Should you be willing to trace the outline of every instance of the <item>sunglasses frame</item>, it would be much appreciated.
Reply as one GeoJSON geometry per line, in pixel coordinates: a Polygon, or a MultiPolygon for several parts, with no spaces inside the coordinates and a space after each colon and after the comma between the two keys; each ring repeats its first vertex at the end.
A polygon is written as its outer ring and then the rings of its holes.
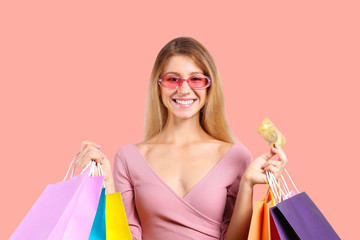
{"type": "Polygon", "coordinates": [[[160,76],[158,80],[158,84],[163,87],[171,89],[176,89],[180,87],[183,83],[185,81],[187,82],[190,88],[195,89],[203,89],[208,88],[211,84],[212,82],[210,77],[205,75],[197,75],[191,76],[187,79],[182,78],[181,76],[175,75],[169,75],[172,76],[180,78],[177,86],[173,88],[163,85],[162,80],[165,76],[170,76],[168,75],[162,75],[164,76],[160,76]],[[189,84],[190,78],[195,77],[195,76],[199,76],[204,77],[208,79],[208,84],[203,87],[199,88],[193,87],[189,84]]]}

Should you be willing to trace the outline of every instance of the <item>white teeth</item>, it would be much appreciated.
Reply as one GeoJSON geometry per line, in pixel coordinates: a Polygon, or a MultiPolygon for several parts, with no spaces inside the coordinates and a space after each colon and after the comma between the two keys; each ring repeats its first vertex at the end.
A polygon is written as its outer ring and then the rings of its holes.
{"type": "Polygon", "coordinates": [[[194,100],[180,101],[182,100],[176,100],[177,103],[182,104],[186,104],[186,105],[190,104],[194,102],[194,100]]]}

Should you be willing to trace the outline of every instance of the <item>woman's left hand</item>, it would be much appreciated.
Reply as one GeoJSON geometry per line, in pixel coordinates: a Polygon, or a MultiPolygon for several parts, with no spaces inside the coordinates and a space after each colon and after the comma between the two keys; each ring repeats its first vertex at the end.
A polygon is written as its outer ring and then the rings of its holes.
{"type": "Polygon", "coordinates": [[[243,178],[251,188],[256,184],[264,184],[267,182],[265,171],[271,171],[274,175],[276,179],[280,176],[288,161],[288,160],[282,148],[276,143],[275,148],[271,148],[268,152],[263,154],[250,163],[250,164],[244,173],[243,178]],[[278,155],[278,159],[274,160],[270,160],[274,155],[278,155]]]}

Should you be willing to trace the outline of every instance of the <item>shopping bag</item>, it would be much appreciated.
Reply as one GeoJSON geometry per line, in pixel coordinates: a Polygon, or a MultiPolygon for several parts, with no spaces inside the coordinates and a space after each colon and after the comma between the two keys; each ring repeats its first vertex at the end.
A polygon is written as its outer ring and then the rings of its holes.
{"type": "Polygon", "coordinates": [[[90,233],[89,240],[105,240],[106,238],[106,227],[105,208],[105,188],[103,188],[101,193],[99,203],[97,209],[97,210],[94,221],[93,222],[92,228],[90,233]]]}
{"type": "Polygon", "coordinates": [[[290,191],[283,177],[280,178],[280,184],[277,183],[273,175],[266,173],[271,177],[268,177],[269,184],[275,194],[274,195],[276,200],[278,200],[276,205],[270,208],[271,220],[270,222],[272,239],[290,240],[297,239],[331,240],[340,239],[334,230],[321,212],[315,204],[305,192],[299,192],[287,171],[284,169],[296,190],[297,194],[295,196],[293,191],[290,191]]]}
{"type": "Polygon", "coordinates": [[[323,239],[330,240],[340,239],[335,231],[315,204],[305,192],[303,192],[294,196],[279,203],[270,209],[278,233],[281,239],[313,239],[319,240],[323,239]]]}
{"type": "Polygon", "coordinates": [[[98,205],[103,183],[104,177],[89,177],[90,173],[93,171],[94,165],[90,168],[87,168],[85,172],[68,180],[53,184],[48,185],[19,225],[10,238],[11,240],[24,239],[33,240],[52,239],[50,240],[65,239],[88,239],[98,205]]]}
{"type": "MultiPolygon", "coordinates": [[[[132,238],[129,227],[125,211],[120,192],[105,195],[105,185],[104,185],[99,202],[98,208],[95,217],[90,235],[89,240],[103,240],[107,239],[120,240],[132,240],[132,238]]],[[[100,164],[96,166],[98,166],[99,172],[99,176],[103,176],[103,172],[100,164]]]]}
{"type": "Polygon", "coordinates": [[[273,207],[275,203],[274,200],[273,194],[271,190],[270,189],[266,200],[264,204],[264,216],[263,225],[262,236],[262,240],[270,240],[271,238],[270,218],[270,207],[273,207]]]}
{"type": "Polygon", "coordinates": [[[106,195],[105,209],[106,223],[106,240],[132,240],[132,238],[127,219],[123,203],[120,192],[110,194],[106,195]]]}
{"type": "MultiPolygon", "coordinates": [[[[265,198],[261,197],[261,200],[255,202],[252,215],[250,227],[248,237],[249,240],[269,240],[271,239],[270,228],[270,217],[269,208],[273,206],[274,206],[274,202],[273,195],[270,188],[267,192],[265,198]]],[[[267,185],[264,190],[264,193],[267,188],[267,185]]]]}

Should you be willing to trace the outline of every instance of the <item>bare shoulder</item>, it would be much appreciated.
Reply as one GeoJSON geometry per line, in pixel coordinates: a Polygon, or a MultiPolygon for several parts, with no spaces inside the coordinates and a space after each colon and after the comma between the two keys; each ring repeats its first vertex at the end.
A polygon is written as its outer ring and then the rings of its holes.
{"type": "Polygon", "coordinates": [[[209,149],[210,150],[214,151],[214,150],[219,153],[224,153],[228,151],[229,149],[235,145],[234,143],[230,143],[216,139],[212,139],[214,140],[209,141],[207,145],[208,145],[209,149]]]}
{"type": "Polygon", "coordinates": [[[138,142],[140,143],[136,143],[135,145],[141,153],[144,153],[147,148],[148,144],[147,146],[146,142],[138,142]]]}
{"type": "Polygon", "coordinates": [[[145,156],[158,145],[157,143],[151,140],[145,140],[147,141],[143,141],[135,144],[135,145],[143,156],[145,156]]]}

